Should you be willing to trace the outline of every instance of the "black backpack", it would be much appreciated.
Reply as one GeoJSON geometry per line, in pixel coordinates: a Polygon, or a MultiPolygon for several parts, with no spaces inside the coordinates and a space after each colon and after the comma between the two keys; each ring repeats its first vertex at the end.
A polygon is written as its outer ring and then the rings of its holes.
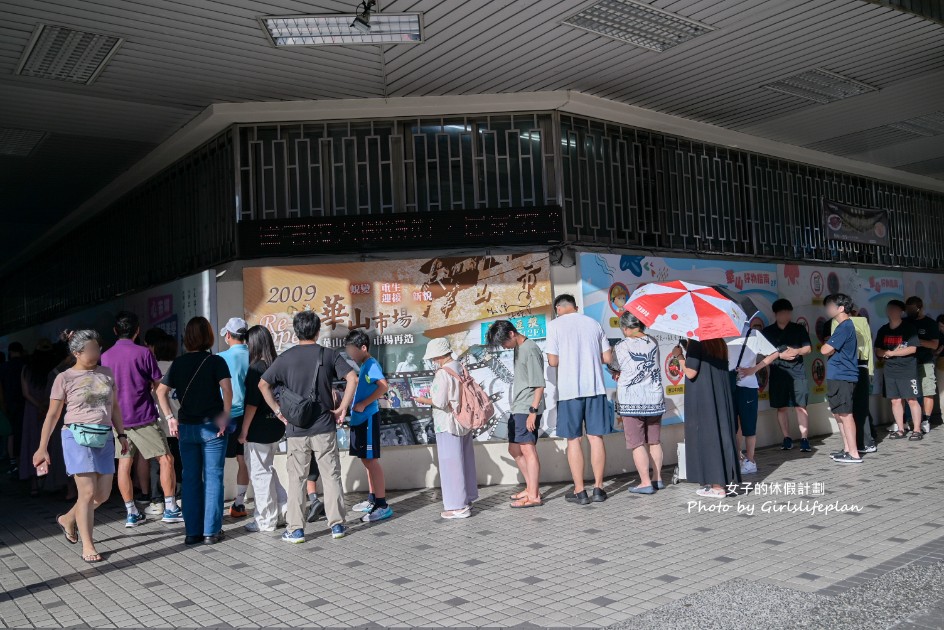
{"type": "Polygon", "coordinates": [[[307,396],[302,396],[283,385],[279,396],[280,412],[289,423],[301,429],[309,429],[323,413],[318,387],[318,380],[322,364],[324,349],[320,346],[314,369],[314,374],[311,388],[307,396]]]}

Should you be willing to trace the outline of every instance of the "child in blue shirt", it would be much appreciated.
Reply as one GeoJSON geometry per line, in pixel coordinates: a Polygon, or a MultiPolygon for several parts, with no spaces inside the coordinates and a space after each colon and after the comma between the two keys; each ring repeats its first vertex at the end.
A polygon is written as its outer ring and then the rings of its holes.
{"type": "Polygon", "coordinates": [[[390,518],[394,513],[385,500],[385,485],[384,472],[380,462],[380,436],[379,401],[388,390],[388,385],[379,363],[369,353],[370,340],[367,334],[361,330],[352,330],[345,339],[345,351],[360,367],[357,387],[353,400],[350,423],[350,454],[361,459],[367,473],[369,492],[367,500],[357,504],[352,509],[366,514],[362,517],[362,522],[374,522],[390,518]]]}
{"type": "Polygon", "coordinates": [[[857,449],[856,430],[853,413],[853,393],[859,377],[858,364],[858,344],[854,325],[850,318],[854,303],[848,295],[837,293],[823,298],[827,315],[837,323],[828,341],[821,347],[821,352],[827,359],[827,366],[826,370],[828,403],[840,429],[844,444],[844,450],[832,454],[832,459],[838,463],[849,464],[863,463],[857,449]]]}

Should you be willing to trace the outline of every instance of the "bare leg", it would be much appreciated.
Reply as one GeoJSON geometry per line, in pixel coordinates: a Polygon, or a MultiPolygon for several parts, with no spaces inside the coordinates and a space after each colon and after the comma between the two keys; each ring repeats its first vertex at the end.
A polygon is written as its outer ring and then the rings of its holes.
{"type": "MultiPolygon", "coordinates": [[[[905,431],[904,416],[904,408],[902,398],[891,399],[891,406],[894,420],[898,431],[905,431]]],[[[915,410],[913,405],[912,410],[912,415],[914,415],[915,410]]]]}
{"type": "Polygon", "coordinates": [[[567,457],[574,483],[574,492],[577,493],[584,491],[584,456],[582,451],[580,438],[567,439],[567,457]]]}
{"type": "MultiPolygon", "coordinates": [[[[78,497],[73,508],[63,519],[65,525],[73,520],[76,524],[83,546],[82,556],[93,556],[97,554],[92,534],[94,521],[94,504],[96,496],[97,484],[99,475],[94,473],[85,473],[75,475],[78,497]]],[[[130,469],[130,460],[128,460],[130,469]]]]}
{"type": "Polygon", "coordinates": [[[317,483],[314,481],[306,481],[306,490],[307,494],[313,494],[317,493],[317,483]]]}
{"type": "MultiPolygon", "coordinates": [[[[133,459],[138,486],[145,497],[150,497],[150,462],[143,457],[138,452],[133,459]]],[[[132,496],[124,500],[128,501],[133,497],[133,483],[132,486],[132,496]]]]}
{"type": "Polygon", "coordinates": [[[839,424],[841,433],[843,437],[846,452],[851,456],[855,458],[859,458],[856,442],[856,428],[852,414],[835,414],[836,419],[839,424]]]}
{"type": "Polygon", "coordinates": [[[923,400],[923,407],[924,415],[929,417],[932,415],[934,408],[934,396],[925,396],[923,400]]]}
{"type": "Polygon", "coordinates": [[[590,444],[591,454],[591,465],[594,477],[594,487],[602,488],[605,465],[605,445],[601,436],[588,436],[588,440],[590,444]]]}
{"type": "Polygon", "coordinates": [[[526,483],[526,491],[530,500],[538,500],[540,497],[539,480],[540,474],[540,465],[535,444],[520,444],[520,450],[524,465],[522,471],[524,475],[526,483]]]}
{"type": "MultiPolygon", "coordinates": [[[[131,471],[134,458],[119,458],[117,467],[118,483],[119,491],[122,499],[125,503],[133,501],[134,497],[134,489],[131,475],[131,471]]],[[[145,478],[149,479],[149,475],[145,475],[145,478]]],[[[140,474],[140,469],[137,470],[140,474]]]]}
{"type": "Polygon", "coordinates": [[[174,460],[172,455],[168,453],[157,459],[160,467],[160,479],[164,497],[175,497],[176,491],[176,478],[174,466],[174,460]]]}
{"type": "Polygon", "coordinates": [[[236,458],[238,467],[237,474],[237,485],[249,486],[250,482],[249,472],[244,455],[237,455],[236,458]]]}
{"type": "MultiPolygon", "coordinates": [[[[912,422],[914,432],[921,434],[921,426],[922,420],[920,403],[916,400],[910,400],[908,401],[911,412],[912,422]]],[[[902,408],[902,420],[899,424],[899,429],[904,431],[903,410],[902,408]]],[[[901,401],[899,401],[899,405],[901,406],[901,401]]]]}
{"type": "MultiPolygon", "coordinates": [[[[777,411],[777,419],[784,439],[790,437],[789,429],[788,416],[788,408],[778,408],[777,411]]],[[[799,413],[798,416],[799,419],[799,413]]]]}
{"type": "Polygon", "coordinates": [[[752,462],[755,462],[756,435],[750,436],[744,438],[745,447],[746,453],[746,459],[752,462]]]}
{"type": "Polygon", "coordinates": [[[663,463],[663,450],[660,444],[652,444],[648,446],[649,456],[652,462],[652,479],[655,481],[661,481],[661,470],[663,463]]]}
{"type": "Polygon", "coordinates": [[[635,467],[640,478],[639,487],[647,487],[652,485],[649,472],[649,468],[650,460],[648,451],[646,445],[642,445],[632,449],[632,455],[635,467]]]}
{"type": "Polygon", "coordinates": [[[516,443],[510,443],[508,446],[508,451],[522,475],[522,476],[527,484],[527,478],[526,463],[521,449],[521,445],[516,443]]]}
{"type": "Polygon", "coordinates": [[[380,498],[385,498],[385,478],[383,468],[379,459],[361,459],[362,462],[367,472],[369,492],[380,498]]]}
{"type": "Polygon", "coordinates": [[[801,439],[808,439],[809,427],[809,415],[806,407],[795,407],[796,413],[801,439]]]}

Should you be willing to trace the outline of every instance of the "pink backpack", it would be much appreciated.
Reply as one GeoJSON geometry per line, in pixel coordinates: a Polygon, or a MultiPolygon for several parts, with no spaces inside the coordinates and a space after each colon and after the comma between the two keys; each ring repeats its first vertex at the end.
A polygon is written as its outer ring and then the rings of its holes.
{"type": "Polygon", "coordinates": [[[442,368],[459,382],[459,399],[455,415],[456,422],[464,428],[473,431],[485,427],[494,414],[494,405],[480,384],[473,379],[467,370],[463,369],[461,375],[446,366],[442,368]]]}

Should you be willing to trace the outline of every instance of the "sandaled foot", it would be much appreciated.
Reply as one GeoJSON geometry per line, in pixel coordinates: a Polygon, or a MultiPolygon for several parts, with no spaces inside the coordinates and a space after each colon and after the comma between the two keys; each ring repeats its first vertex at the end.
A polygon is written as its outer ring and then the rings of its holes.
{"type": "Polygon", "coordinates": [[[909,441],[919,441],[923,439],[924,435],[919,431],[913,431],[909,437],[909,441]]]}
{"type": "Polygon", "coordinates": [[[511,503],[511,508],[517,508],[515,509],[526,508],[539,507],[543,505],[543,501],[540,497],[534,498],[529,497],[525,496],[525,497],[515,501],[511,503]]]}
{"type": "Polygon", "coordinates": [[[510,495],[510,499],[513,501],[518,501],[524,499],[528,496],[526,491],[520,491],[520,492],[510,495]]]}
{"type": "Polygon", "coordinates": [[[63,532],[65,539],[71,544],[78,544],[78,534],[76,525],[73,521],[72,527],[68,528],[62,521],[64,515],[59,514],[56,518],[56,522],[63,532]]]}
{"type": "Polygon", "coordinates": [[[104,561],[102,557],[98,552],[92,552],[94,553],[84,554],[81,558],[87,563],[96,563],[104,561]]]}
{"type": "Polygon", "coordinates": [[[893,432],[887,437],[890,439],[902,439],[906,437],[906,435],[905,431],[899,430],[894,432],[893,432]]]}

